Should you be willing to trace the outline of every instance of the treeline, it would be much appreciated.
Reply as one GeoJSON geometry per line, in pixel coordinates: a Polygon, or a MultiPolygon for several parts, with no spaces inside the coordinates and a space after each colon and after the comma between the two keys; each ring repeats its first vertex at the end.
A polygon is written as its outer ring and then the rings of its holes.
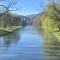
{"type": "Polygon", "coordinates": [[[33,19],[34,23],[33,25],[35,25],[39,28],[41,28],[40,31],[42,28],[42,32],[46,40],[45,40],[48,44],[58,44],[59,42],[60,45],[60,2],[57,1],[59,0],[49,0],[49,3],[43,8],[42,6],[43,11],[39,14],[33,18],[34,20],[33,19]],[[53,42],[52,43],[52,41],[53,41],[53,42]],[[58,43],[57,43],[57,42],[58,42],[58,43]]]}
{"type": "Polygon", "coordinates": [[[6,13],[1,16],[0,17],[0,27],[4,27],[4,28],[8,27],[19,26],[25,26],[28,22],[29,24],[30,19],[29,21],[29,18],[21,15],[17,15],[10,12],[8,12],[6,13]]]}
{"type": "Polygon", "coordinates": [[[0,26],[4,26],[6,28],[8,26],[12,27],[13,26],[20,26],[21,25],[20,22],[20,16],[19,16],[15,14],[13,14],[9,12],[7,12],[7,13],[2,15],[1,17],[0,15],[0,26]]]}
{"type": "Polygon", "coordinates": [[[2,28],[7,28],[8,27],[9,28],[15,26],[21,26],[26,24],[24,20],[25,19],[27,19],[23,16],[19,15],[15,14],[14,14],[10,11],[13,11],[20,10],[16,7],[14,6],[16,5],[18,1],[14,0],[13,1],[9,0],[0,0],[0,30],[2,26],[2,28]],[[1,3],[2,3],[2,4],[1,5],[1,3]],[[14,9],[14,7],[15,7],[15,8],[14,9]],[[11,10],[11,8],[12,8],[12,9],[11,10]]]}
{"type": "MultiPolygon", "coordinates": [[[[59,4],[58,0],[49,0],[48,4],[43,8],[42,6],[43,11],[39,14],[37,14],[37,15],[33,17],[34,24],[40,26],[41,27],[43,23],[43,22],[46,23],[43,21],[48,20],[52,22],[51,23],[50,26],[52,23],[52,26],[56,27],[53,25],[57,25],[57,26],[60,31],[60,2],[59,4]]],[[[46,21],[46,22],[47,22],[48,21],[46,21]]]]}

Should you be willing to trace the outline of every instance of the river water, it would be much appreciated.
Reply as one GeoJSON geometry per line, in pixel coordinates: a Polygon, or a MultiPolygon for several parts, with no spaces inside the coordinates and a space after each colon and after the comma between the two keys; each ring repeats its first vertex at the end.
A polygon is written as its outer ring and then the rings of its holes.
{"type": "Polygon", "coordinates": [[[51,60],[59,58],[57,56],[55,57],[56,56],[51,56],[47,54],[48,53],[44,51],[46,50],[44,43],[44,39],[42,35],[40,34],[39,33],[37,29],[31,26],[25,26],[25,27],[14,32],[6,35],[2,37],[0,37],[0,60],[51,60]]]}

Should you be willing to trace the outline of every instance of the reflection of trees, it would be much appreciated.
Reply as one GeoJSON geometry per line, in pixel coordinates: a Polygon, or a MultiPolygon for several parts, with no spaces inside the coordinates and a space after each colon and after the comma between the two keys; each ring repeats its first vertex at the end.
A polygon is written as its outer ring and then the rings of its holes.
{"type": "Polygon", "coordinates": [[[56,37],[51,34],[47,34],[47,36],[45,33],[45,40],[46,38],[45,43],[45,53],[48,55],[56,56],[60,56],[60,44],[57,40],[56,37]]]}
{"type": "Polygon", "coordinates": [[[3,39],[4,37],[4,41],[7,46],[12,43],[15,42],[17,42],[20,38],[20,33],[19,32],[21,31],[16,31],[14,32],[4,36],[3,39]]]}

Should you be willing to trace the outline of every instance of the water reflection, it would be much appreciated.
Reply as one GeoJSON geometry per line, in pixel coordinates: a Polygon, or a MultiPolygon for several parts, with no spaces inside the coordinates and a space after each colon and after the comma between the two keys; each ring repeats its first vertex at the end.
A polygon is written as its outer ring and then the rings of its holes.
{"type": "Polygon", "coordinates": [[[60,44],[57,39],[52,33],[46,33],[48,32],[44,33],[45,40],[44,43],[45,44],[44,49],[44,56],[47,56],[45,57],[46,59],[47,60],[55,60],[53,59],[57,60],[55,59],[60,59],[60,44]]]}
{"type": "Polygon", "coordinates": [[[13,33],[9,33],[9,34],[2,37],[0,37],[0,46],[6,46],[6,47],[10,45],[12,43],[16,43],[19,39],[20,41],[20,33],[19,32],[21,31],[17,30],[19,31],[14,31],[13,33]]]}
{"type": "Polygon", "coordinates": [[[1,44],[0,45],[1,46],[3,47],[0,47],[0,59],[3,60],[40,60],[41,59],[42,60],[43,58],[43,40],[42,36],[37,33],[36,29],[31,26],[27,26],[18,31],[12,33],[4,36],[5,37],[0,37],[1,44]],[[7,45],[8,47],[9,48],[6,47],[7,45]],[[16,42],[17,42],[17,43],[16,44],[16,42]]]}

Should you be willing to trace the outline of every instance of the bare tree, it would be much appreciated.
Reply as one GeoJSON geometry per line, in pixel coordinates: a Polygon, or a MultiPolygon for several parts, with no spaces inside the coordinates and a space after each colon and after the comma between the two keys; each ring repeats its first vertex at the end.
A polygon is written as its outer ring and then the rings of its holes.
{"type": "Polygon", "coordinates": [[[11,0],[0,0],[0,7],[2,7],[0,8],[0,11],[2,10],[1,8],[3,8],[6,11],[0,12],[0,16],[2,16],[3,14],[6,14],[7,12],[9,12],[9,11],[16,11],[16,10],[19,10],[16,8],[15,10],[13,8],[16,5],[17,2],[15,0],[12,1],[11,0]],[[3,4],[3,2],[7,3],[7,4],[3,4]],[[10,8],[12,8],[10,9],[10,8]],[[12,9],[12,10],[11,10],[12,9]]]}

